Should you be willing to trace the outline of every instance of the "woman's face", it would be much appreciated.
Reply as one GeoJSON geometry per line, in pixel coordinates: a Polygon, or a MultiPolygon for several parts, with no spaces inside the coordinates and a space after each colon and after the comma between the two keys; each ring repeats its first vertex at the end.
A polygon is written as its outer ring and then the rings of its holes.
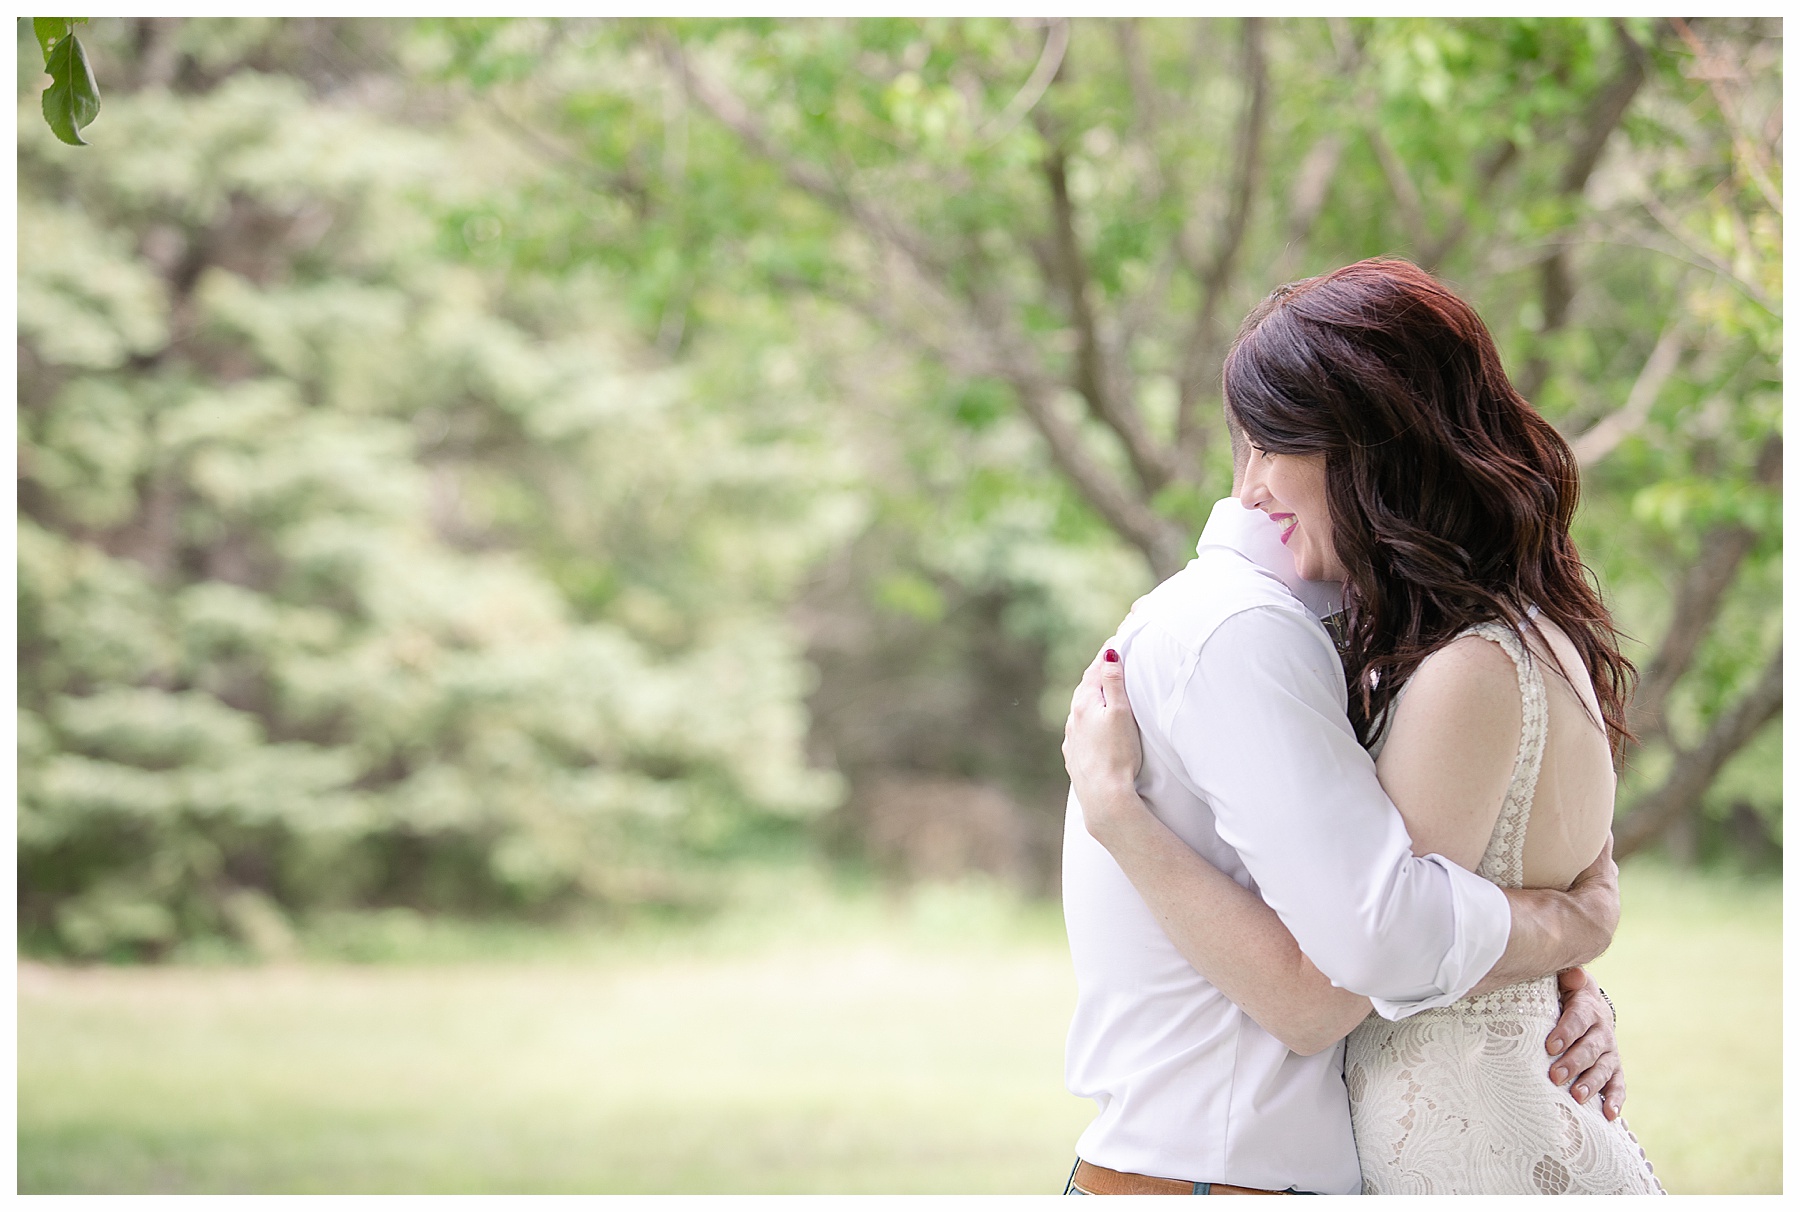
{"type": "Polygon", "coordinates": [[[1311,581],[1344,581],[1348,576],[1335,551],[1326,492],[1325,455],[1270,454],[1252,445],[1238,498],[1245,507],[1259,509],[1283,527],[1281,538],[1292,555],[1298,576],[1311,581]]]}

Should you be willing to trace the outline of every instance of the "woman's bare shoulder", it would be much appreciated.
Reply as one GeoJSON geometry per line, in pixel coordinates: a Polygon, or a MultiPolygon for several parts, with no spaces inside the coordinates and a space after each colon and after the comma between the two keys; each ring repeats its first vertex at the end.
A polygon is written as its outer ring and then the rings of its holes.
{"type": "Polygon", "coordinates": [[[1497,700],[1511,702],[1514,716],[1518,714],[1519,701],[1517,669],[1510,655],[1499,643],[1478,634],[1466,634],[1431,652],[1414,671],[1407,690],[1408,699],[1420,696],[1435,704],[1451,699],[1478,709],[1497,700]]]}
{"type": "Polygon", "coordinates": [[[1513,774],[1523,721],[1523,707],[1515,669],[1508,654],[1498,644],[1478,636],[1460,637],[1429,655],[1415,671],[1397,707],[1393,727],[1377,764],[1380,779],[1403,816],[1418,853],[1436,853],[1473,870],[1484,852],[1513,774]]]}
{"type": "Polygon", "coordinates": [[[1523,723],[1523,705],[1516,668],[1507,652],[1498,643],[1477,635],[1461,636],[1425,657],[1413,674],[1397,707],[1390,747],[1397,743],[1411,757],[1484,768],[1509,776],[1523,723]]]}

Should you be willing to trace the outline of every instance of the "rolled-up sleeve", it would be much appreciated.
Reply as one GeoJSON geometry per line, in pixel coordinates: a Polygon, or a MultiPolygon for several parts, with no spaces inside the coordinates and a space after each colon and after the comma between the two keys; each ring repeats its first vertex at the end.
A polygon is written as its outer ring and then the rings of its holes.
{"type": "Polygon", "coordinates": [[[1460,999],[1490,970],[1506,947],[1511,911],[1500,888],[1437,855],[1415,856],[1402,819],[1378,783],[1373,762],[1347,722],[1343,668],[1322,627],[1302,610],[1263,606],[1233,614],[1212,632],[1161,709],[1163,730],[1194,788],[1212,804],[1219,837],[1238,852],[1264,900],[1276,911],[1312,962],[1337,985],[1370,997],[1378,1013],[1393,1020],[1460,999]]]}

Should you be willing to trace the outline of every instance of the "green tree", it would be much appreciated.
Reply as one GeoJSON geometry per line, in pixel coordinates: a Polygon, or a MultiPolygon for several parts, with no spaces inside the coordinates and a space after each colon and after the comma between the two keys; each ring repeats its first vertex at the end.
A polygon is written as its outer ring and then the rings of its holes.
{"type": "Polygon", "coordinates": [[[288,915],[322,906],[397,903],[456,910],[688,899],[705,890],[696,866],[786,835],[836,797],[834,780],[804,762],[804,669],[779,611],[800,571],[832,533],[829,459],[780,406],[725,412],[625,335],[611,284],[595,273],[540,277],[483,261],[494,223],[484,192],[533,169],[440,113],[424,121],[358,62],[393,36],[386,25],[144,21],[95,48],[120,60],[104,154],[63,148],[32,114],[20,120],[20,869],[22,930],[40,943],[82,954],[157,954],[184,937],[224,932],[266,941],[288,915]],[[351,64],[339,79],[297,76],[310,52],[351,64]]]}
{"type": "MultiPolygon", "coordinates": [[[[591,249],[636,285],[639,322],[671,348],[739,323],[749,296],[808,317],[835,311],[914,366],[920,402],[937,398],[968,437],[1002,417],[1022,419],[1061,488],[1160,577],[1180,566],[1207,504],[1226,484],[1216,385],[1234,323],[1274,283],[1373,254],[1406,254],[1454,282],[1487,317],[1522,389],[1569,435],[1590,474],[1578,539],[1604,581],[1646,673],[1633,717],[1646,744],[1632,765],[1622,851],[1699,812],[1710,788],[1778,711],[1779,393],[1779,37],[1768,21],[1559,20],[923,20],[449,24],[435,31],[447,75],[467,82],[568,167],[559,187],[606,203],[539,207],[544,222],[520,248],[591,249]]],[[[1780,796],[1763,747],[1740,782],[1771,829],[1780,796]]],[[[978,474],[963,499],[992,493],[978,474]]]]}

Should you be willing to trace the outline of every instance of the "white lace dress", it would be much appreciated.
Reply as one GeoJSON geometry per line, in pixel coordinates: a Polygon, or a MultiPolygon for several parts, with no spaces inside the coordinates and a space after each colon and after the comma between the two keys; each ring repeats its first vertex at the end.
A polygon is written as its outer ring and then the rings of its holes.
{"type": "MultiPolygon", "coordinates": [[[[1606,1121],[1596,1091],[1580,1106],[1549,1078],[1545,1041],[1560,1015],[1556,979],[1545,976],[1393,1022],[1372,1015],[1353,1031],[1346,1044],[1345,1073],[1365,1194],[1564,1194],[1661,1193],[1650,1164],[1623,1120],[1606,1121]]],[[[1501,623],[1487,623],[1466,630],[1501,644],[1517,666],[1525,721],[1514,774],[1478,874],[1503,887],[1522,887],[1526,828],[1545,747],[1548,708],[1542,672],[1514,633],[1501,623]]]]}

